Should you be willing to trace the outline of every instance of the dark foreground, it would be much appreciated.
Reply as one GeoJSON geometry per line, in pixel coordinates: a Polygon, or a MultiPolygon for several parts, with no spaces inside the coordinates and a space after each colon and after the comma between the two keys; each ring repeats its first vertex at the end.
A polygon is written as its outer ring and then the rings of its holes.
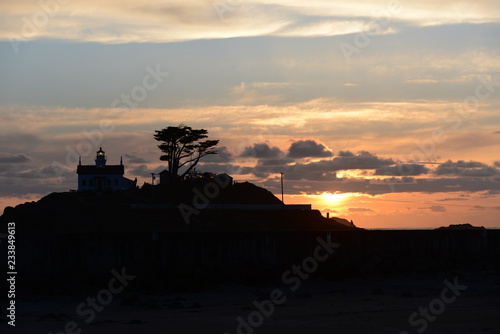
{"type": "MultiPolygon", "coordinates": [[[[428,314],[434,321],[426,321],[424,316],[415,317],[413,327],[408,318],[420,308],[439,305],[434,300],[441,298],[441,292],[446,286],[443,280],[448,279],[453,283],[453,274],[443,273],[435,276],[412,276],[387,278],[375,277],[353,278],[334,281],[315,279],[304,282],[295,293],[283,285],[254,287],[231,283],[223,284],[213,289],[196,293],[186,293],[146,294],[126,291],[118,296],[100,312],[96,312],[95,319],[88,324],[75,311],[76,307],[85,300],[85,296],[79,298],[64,296],[39,296],[19,301],[17,328],[6,328],[6,324],[2,324],[2,332],[13,333],[61,333],[70,321],[75,321],[82,333],[106,334],[111,333],[221,333],[290,333],[297,334],[314,333],[319,334],[344,333],[348,334],[371,333],[418,333],[427,324],[426,333],[498,333],[500,328],[498,318],[500,307],[500,282],[489,274],[478,275],[471,273],[459,276],[458,284],[468,286],[453,303],[445,304],[444,310],[428,314]],[[261,300],[269,300],[270,292],[278,288],[283,290],[286,301],[273,310],[261,300]],[[269,316],[250,315],[258,310],[253,303],[257,300],[267,306],[269,316]],[[258,326],[238,330],[238,317],[258,326]]],[[[99,288],[87,295],[95,295],[99,288]]]]}
{"type": "MultiPolygon", "coordinates": [[[[18,234],[17,240],[16,327],[8,326],[4,314],[1,333],[294,333],[498,333],[500,329],[500,231],[445,231],[309,231],[205,233],[91,234],[18,234]]],[[[6,297],[2,294],[2,309],[5,313],[6,297]]]]}

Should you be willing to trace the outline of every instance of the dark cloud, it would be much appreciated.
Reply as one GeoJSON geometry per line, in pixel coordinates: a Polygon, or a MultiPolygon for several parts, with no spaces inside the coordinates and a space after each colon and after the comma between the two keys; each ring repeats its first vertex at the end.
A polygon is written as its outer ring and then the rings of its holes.
{"type": "Polygon", "coordinates": [[[313,140],[300,140],[291,144],[289,150],[288,156],[292,158],[321,157],[331,157],[333,154],[326,146],[313,140]]]}
{"type": "Polygon", "coordinates": [[[438,166],[434,172],[437,175],[451,175],[471,177],[488,177],[498,175],[500,174],[496,168],[477,161],[467,161],[460,160],[456,162],[449,160],[444,163],[438,166]]]}
{"type": "Polygon", "coordinates": [[[333,209],[327,208],[323,208],[319,211],[326,212],[335,213],[339,213],[339,211],[333,209]]]}
{"type": "Polygon", "coordinates": [[[340,178],[332,178],[327,182],[312,182],[315,176],[304,176],[299,173],[297,178],[292,179],[289,173],[285,173],[285,183],[288,184],[287,189],[302,189],[301,191],[297,190],[297,194],[307,190],[307,193],[311,194],[334,190],[341,192],[355,192],[376,195],[390,193],[398,193],[417,192],[424,193],[483,192],[494,195],[500,193],[500,182],[494,182],[488,178],[449,178],[415,179],[411,177],[394,177],[387,179],[382,178],[378,179],[340,178]]]}
{"type": "MultiPolygon", "coordinates": [[[[48,179],[57,175],[52,167],[46,167],[42,169],[32,169],[24,172],[20,172],[13,175],[10,176],[12,177],[16,177],[24,179],[48,179]]],[[[76,174],[76,170],[71,172],[76,174]]]]}
{"type": "Polygon", "coordinates": [[[490,166],[486,167],[474,169],[463,170],[460,175],[464,176],[477,177],[487,177],[494,176],[500,174],[498,170],[493,167],[490,166]]]}
{"type": "Polygon", "coordinates": [[[353,208],[348,208],[348,211],[351,212],[372,212],[373,210],[369,208],[357,207],[353,208]]]}
{"type": "Polygon", "coordinates": [[[416,178],[408,176],[403,176],[405,177],[393,177],[382,179],[379,180],[379,181],[388,185],[390,185],[402,183],[414,183],[416,178]]]}
{"type": "Polygon", "coordinates": [[[287,180],[296,180],[319,181],[325,182],[330,181],[337,181],[338,179],[336,173],[337,172],[311,172],[306,174],[298,172],[287,172],[286,171],[285,176],[287,180]]]}
{"type": "Polygon", "coordinates": [[[232,164],[207,163],[202,163],[204,164],[200,164],[196,167],[198,171],[205,172],[210,172],[218,174],[222,173],[226,173],[230,175],[236,175],[253,174],[254,169],[250,167],[243,167],[238,165],[232,164]]]}
{"type": "Polygon", "coordinates": [[[446,210],[447,209],[443,206],[437,205],[435,205],[428,208],[433,212],[445,212],[446,210]]]}
{"type": "Polygon", "coordinates": [[[31,158],[26,155],[21,153],[17,154],[0,152],[0,163],[23,163],[30,162],[31,158]]]}
{"type": "Polygon", "coordinates": [[[352,152],[346,151],[342,151],[338,157],[333,158],[332,162],[332,166],[337,170],[360,169],[375,169],[379,168],[383,166],[387,166],[394,165],[394,161],[391,159],[387,159],[381,158],[366,151],[360,151],[355,156],[352,152]]]}
{"type": "Polygon", "coordinates": [[[12,173],[17,173],[17,172],[29,170],[31,168],[29,165],[21,164],[0,164],[0,175],[3,174],[11,172],[12,173]]]}
{"type": "Polygon", "coordinates": [[[375,169],[379,167],[393,165],[395,162],[391,159],[384,159],[365,151],[361,151],[356,155],[350,152],[344,152],[343,156],[334,157],[332,160],[321,160],[321,161],[304,164],[297,163],[288,167],[292,171],[296,171],[305,173],[310,172],[328,172],[353,169],[375,169]]]}
{"type": "Polygon", "coordinates": [[[127,160],[128,163],[133,164],[140,164],[149,163],[149,161],[147,160],[132,154],[125,154],[124,156],[127,160]]]}
{"type": "Polygon", "coordinates": [[[3,134],[0,135],[0,146],[5,146],[1,143],[9,144],[7,146],[11,147],[14,145],[19,148],[21,147],[25,148],[30,147],[39,143],[43,140],[42,137],[28,133],[22,132],[23,133],[3,134]]]}
{"type": "Polygon", "coordinates": [[[240,157],[249,158],[265,159],[282,157],[284,155],[282,151],[277,147],[271,147],[266,143],[259,143],[252,146],[246,147],[240,155],[240,157]]]}
{"type": "Polygon", "coordinates": [[[355,156],[353,155],[355,154],[350,151],[340,151],[338,154],[338,156],[342,157],[346,157],[355,156]]]}
{"type": "MultiPolygon", "coordinates": [[[[426,192],[430,193],[445,192],[458,192],[462,191],[469,192],[475,192],[492,190],[496,190],[500,189],[500,183],[494,182],[486,178],[436,178],[432,179],[415,179],[415,183],[393,183],[387,184],[391,188],[390,192],[426,192]]],[[[379,190],[383,192],[389,192],[372,185],[370,191],[379,190]]]]}
{"type": "Polygon", "coordinates": [[[271,174],[276,174],[284,171],[287,179],[296,180],[325,181],[337,180],[336,171],[352,169],[374,169],[378,167],[395,164],[392,159],[384,159],[365,151],[361,151],[356,155],[350,152],[343,152],[343,156],[336,157],[332,159],[306,163],[298,163],[290,164],[291,161],[285,158],[271,159],[271,158],[259,160],[253,171],[254,175],[258,177],[267,177],[271,174]]]}
{"type": "Polygon", "coordinates": [[[494,164],[494,166],[500,168],[500,161],[495,161],[494,164]]]}
{"type": "Polygon", "coordinates": [[[399,176],[415,176],[429,173],[429,169],[423,165],[419,164],[400,164],[395,166],[388,166],[380,168],[375,171],[375,175],[399,176]]]}
{"type": "Polygon", "coordinates": [[[438,199],[435,201],[463,201],[468,199],[469,198],[461,197],[455,197],[451,198],[438,199]]]}
{"type": "Polygon", "coordinates": [[[488,166],[486,164],[476,161],[469,161],[459,160],[456,162],[454,162],[450,160],[446,161],[446,162],[441,164],[440,167],[449,168],[453,167],[462,168],[476,168],[488,166]]]}
{"type": "MultiPolygon", "coordinates": [[[[161,166],[151,169],[147,166],[143,164],[136,167],[128,171],[126,171],[126,174],[128,174],[136,176],[140,176],[149,179],[147,180],[151,180],[151,173],[153,173],[157,174],[166,169],[164,168],[166,167],[161,166]]],[[[127,175],[124,176],[127,177],[127,175]]]]}
{"type": "MultiPolygon", "coordinates": [[[[50,166],[38,167],[31,165],[15,164],[9,165],[0,165],[0,178],[5,181],[7,179],[37,179],[50,181],[51,179],[55,179],[59,177],[63,180],[76,177],[76,169],[70,170],[71,169],[64,170],[63,174],[57,167],[50,166]]],[[[0,189],[2,183],[0,180],[0,189]]]]}
{"type": "Polygon", "coordinates": [[[77,177],[76,170],[66,170],[62,173],[57,167],[49,166],[43,166],[39,167],[22,164],[13,164],[11,168],[6,170],[0,169],[0,196],[24,196],[27,194],[35,194],[46,195],[52,192],[61,191],[67,191],[76,187],[77,183],[77,177]]]}
{"type": "Polygon", "coordinates": [[[222,146],[217,148],[217,154],[208,155],[202,158],[204,162],[217,163],[227,163],[233,161],[233,155],[228,149],[226,146],[222,146]]]}
{"type": "Polygon", "coordinates": [[[261,159],[259,160],[257,165],[260,166],[279,167],[283,167],[292,162],[294,161],[292,159],[282,158],[277,158],[275,159],[261,159]]]}

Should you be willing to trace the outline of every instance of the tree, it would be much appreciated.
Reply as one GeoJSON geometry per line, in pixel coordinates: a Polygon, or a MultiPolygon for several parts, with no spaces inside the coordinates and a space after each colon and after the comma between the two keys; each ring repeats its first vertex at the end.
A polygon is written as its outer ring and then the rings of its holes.
{"type": "Polygon", "coordinates": [[[160,156],[160,160],[168,162],[168,175],[170,183],[175,183],[178,177],[181,179],[193,169],[198,163],[202,157],[212,154],[218,154],[215,148],[220,140],[202,140],[208,137],[208,131],[204,129],[194,129],[181,123],[179,126],[170,126],[161,130],[155,130],[154,138],[162,143],[158,146],[165,155],[160,156]],[[179,175],[179,169],[189,164],[185,171],[179,175]]]}

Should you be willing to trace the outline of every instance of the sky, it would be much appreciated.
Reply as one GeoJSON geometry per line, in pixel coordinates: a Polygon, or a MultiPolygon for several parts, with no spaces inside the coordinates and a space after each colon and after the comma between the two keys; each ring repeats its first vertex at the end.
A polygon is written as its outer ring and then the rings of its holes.
{"type": "Polygon", "coordinates": [[[181,124],[209,130],[209,139],[219,139],[219,154],[207,158],[198,170],[230,174],[239,182],[248,181],[260,185],[280,197],[280,172],[284,172],[285,203],[309,203],[324,214],[346,218],[364,228],[431,228],[466,223],[500,228],[500,2],[495,0],[467,1],[365,1],[295,0],[133,1],[25,0],[0,3],[0,213],[5,207],[36,200],[52,192],[77,189],[76,165],[80,156],[83,164],[94,164],[95,153],[102,145],[110,165],[124,159],[126,178],[138,178],[140,185],[165,168],[153,131],[181,124]]]}

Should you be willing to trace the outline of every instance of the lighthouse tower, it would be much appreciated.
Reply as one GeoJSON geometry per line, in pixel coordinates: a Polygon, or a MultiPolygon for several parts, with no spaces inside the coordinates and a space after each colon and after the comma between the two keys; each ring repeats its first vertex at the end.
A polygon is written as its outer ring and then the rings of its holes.
{"type": "Polygon", "coordinates": [[[102,149],[102,147],[101,146],[98,152],[97,150],[95,162],[97,168],[104,168],[106,165],[106,160],[105,153],[102,149]]]}
{"type": "Polygon", "coordinates": [[[135,188],[137,183],[137,179],[131,180],[124,177],[124,167],[121,158],[119,165],[106,165],[106,155],[101,146],[96,153],[95,161],[95,165],[82,165],[80,160],[78,167],[77,165],[78,183],[78,191],[88,191],[93,192],[126,190],[135,188]]]}

